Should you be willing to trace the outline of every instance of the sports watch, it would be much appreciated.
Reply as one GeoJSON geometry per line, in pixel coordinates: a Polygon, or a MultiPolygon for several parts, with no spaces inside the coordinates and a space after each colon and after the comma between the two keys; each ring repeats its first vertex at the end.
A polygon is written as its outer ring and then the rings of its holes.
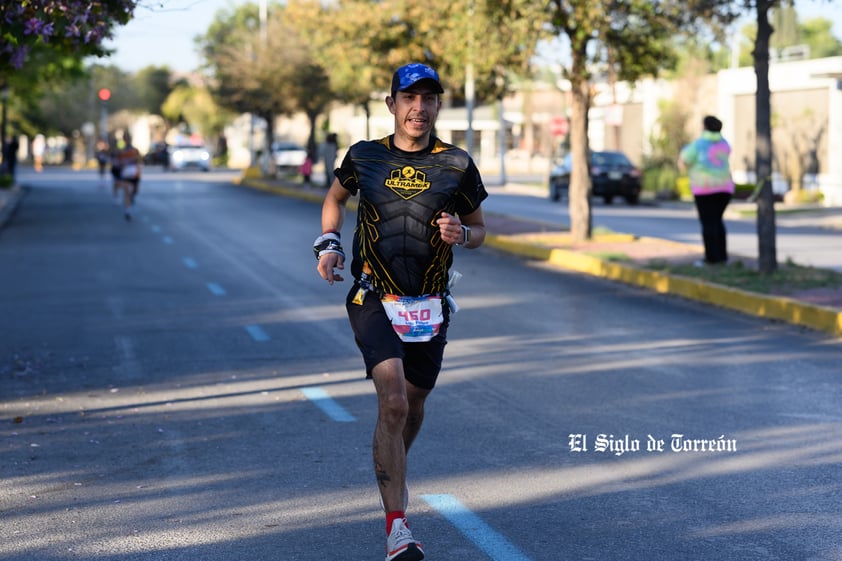
{"type": "Polygon", "coordinates": [[[462,224],[461,226],[463,233],[463,238],[462,242],[457,245],[465,245],[469,243],[470,241],[471,233],[471,229],[469,226],[462,224]]]}

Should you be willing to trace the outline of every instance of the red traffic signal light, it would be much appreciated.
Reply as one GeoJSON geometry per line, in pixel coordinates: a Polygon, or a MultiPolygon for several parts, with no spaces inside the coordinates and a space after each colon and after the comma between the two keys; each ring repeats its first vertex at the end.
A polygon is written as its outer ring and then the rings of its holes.
{"type": "Polygon", "coordinates": [[[98,91],[98,95],[99,99],[103,101],[107,101],[110,99],[111,95],[111,91],[107,88],[103,88],[98,91]]]}

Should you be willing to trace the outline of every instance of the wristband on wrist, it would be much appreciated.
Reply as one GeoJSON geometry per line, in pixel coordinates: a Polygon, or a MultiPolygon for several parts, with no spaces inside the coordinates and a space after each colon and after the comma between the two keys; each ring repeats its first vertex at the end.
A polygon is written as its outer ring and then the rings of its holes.
{"type": "Polygon", "coordinates": [[[339,255],[344,259],[345,255],[341,244],[339,234],[334,232],[327,232],[316,239],[313,246],[315,257],[318,261],[321,256],[330,253],[335,253],[339,255]]]}

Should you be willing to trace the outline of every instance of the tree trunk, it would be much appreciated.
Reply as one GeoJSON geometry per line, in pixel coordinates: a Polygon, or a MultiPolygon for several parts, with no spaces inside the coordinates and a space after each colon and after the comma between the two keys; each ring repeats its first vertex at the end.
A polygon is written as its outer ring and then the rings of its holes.
{"type": "Polygon", "coordinates": [[[589,83],[583,71],[577,71],[577,67],[584,69],[586,62],[586,56],[584,48],[581,53],[573,52],[573,70],[571,79],[572,97],[570,126],[569,130],[572,168],[568,193],[571,237],[575,241],[583,241],[590,240],[592,236],[591,197],[591,183],[588,153],[587,120],[590,97],[589,83]]]}
{"type": "Polygon", "coordinates": [[[316,163],[318,154],[318,148],[316,138],[317,121],[319,114],[318,112],[308,112],[307,116],[308,118],[310,130],[308,135],[307,146],[307,151],[314,164],[316,163]]]}
{"type": "Polygon", "coordinates": [[[777,270],[774,195],[772,187],[772,157],[771,110],[769,78],[769,43],[773,30],[768,19],[768,11],[775,0],[757,0],[757,36],[753,55],[755,72],[757,80],[755,124],[756,128],[756,170],[757,180],[760,190],[757,202],[757,220],[759,271],[764,274],[772,274],[777,270]]]}
{"type": "Polygon", "coordinates": [[[275,160],[272,153],[272,145],[274,141],[275,119],[275,114],[272,110],[259,115],[266,121],[266,133],[264,136],[263,146],[261,150],[261,155],[257,164],[264,176],[274,176],[276,172],[275,164],[275,160]]]}
{"type": "Polygon", "coordinates": [[[365,134],[365,139],[370,141],[371,137],[371,116],[370,101],[367,100],[362,103],[362,105],[365,115],[365,125],[366,129],[365,134]]]}

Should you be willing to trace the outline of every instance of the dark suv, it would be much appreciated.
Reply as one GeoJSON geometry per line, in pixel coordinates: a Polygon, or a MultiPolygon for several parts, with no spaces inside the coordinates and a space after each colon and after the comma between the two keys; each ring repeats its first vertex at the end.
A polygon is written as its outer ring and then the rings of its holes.
{"type": "MultiPolygon", "coordinates": [[[[610,204],[615,196],[623,197],[629,204],[634,205],[638,204],[641,187],[641,171],[635,167],[624,153],[616,151],[592,151],[590,155],[590,171],[593,196],[602,197],[606,204],[610,204]]],[[[549,179],[551,200],[558,201],[568,192],[572,166],[569,152],[561,162],[552,168],[549,179]]]]}

